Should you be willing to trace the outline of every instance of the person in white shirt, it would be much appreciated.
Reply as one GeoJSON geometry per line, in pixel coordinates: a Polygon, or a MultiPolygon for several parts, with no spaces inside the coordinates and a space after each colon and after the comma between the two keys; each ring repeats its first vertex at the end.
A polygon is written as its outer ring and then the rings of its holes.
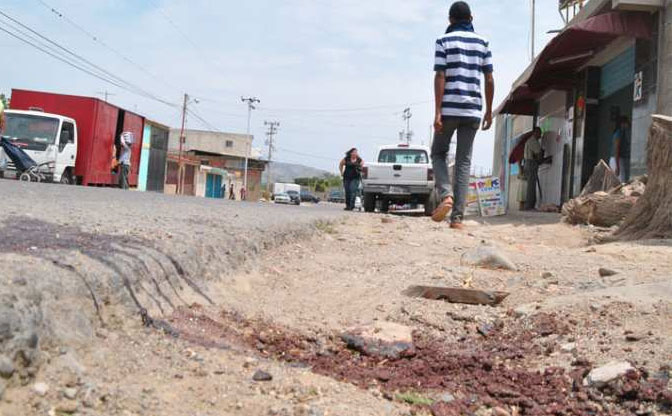
{"type": "Polygon", "coordinates": [[[119,187],[124,190],[129,189],[129,183],[128,176],[130,172],[131,164],[131,154],[133,141],[133,133],[129,132],[125,132],[121,134],[120,142],[121,150],[119,160],[119,187]]]}

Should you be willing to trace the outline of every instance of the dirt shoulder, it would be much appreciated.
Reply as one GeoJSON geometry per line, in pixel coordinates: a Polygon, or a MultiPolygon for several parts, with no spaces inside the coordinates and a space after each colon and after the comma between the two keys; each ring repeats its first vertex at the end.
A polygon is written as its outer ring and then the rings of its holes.
{"type": "MultiPolygon", "coordinates": [[[[613,361],[625,361],[653,375],[670,361],[672,299],[669,295],[672,246],[662,242],[588,246],[593,230],[562,225],[555,216],[538,214],[470,223],[468,232],[456,232],[423,218],[352,215],[319,225],[313,238],[295,240],[261,252],[265,255],[213,280],[205,287],[212,303],[196,299],[152,316],[157,320],[146,328],[138,315],[120,307],[106,306],[105,327],[93,326],[90,341],[45,347],[39,372],[24,387],[13,383],[0,406],[0,414],[48,414],[50,410],[74,410],[74,414],[163,415],[191,414],[202,415],[390,415],[431,412],[424,399],[441,406],[467,399],[480,391],[469,377],[485,377],[483,371],[457,372],[461,362],[454,353],[472,353],[470,360],[486,360],[489,376],[501,377],[513,370],[520,377],[544,375],[550,367],[563,370],[538,379],[541,386],[554,379],[562,389],[571,374],[613,361]],[[368,358],[347,348],[339,337],[346,329],[374,322],[393,322],[410,328],[420,349],[416,357],[436,357],[438,365],[424,370],[443,380],[451,374],[461,383],[430,382],[410,388],[414,380],[403,362],[368,358]],[[406,297],[401,293],[410,285],[470,287],[512,293],[499,307],[461,305],[406,297]],[[464,264],[463,254],[484,244],[496,246],[519,270],[492,270],[464,264]],[[45,395],[35,391],[35,381],[49,386],[45,395]],[[258,371],[270,374],[272,381],[255,380],[258,371]],[[456,361],[452,371],[438,357],[456,361]],[[599,268],[616,272],[602,278],[599,268]]],[[[523,405],[495,395],[494,402],[478,402],[492,414],[495,405],[504,405],[509,413],[523,405]]],[[[630,414],[607,398],[598,403],[603,414],[630,414]]]]}

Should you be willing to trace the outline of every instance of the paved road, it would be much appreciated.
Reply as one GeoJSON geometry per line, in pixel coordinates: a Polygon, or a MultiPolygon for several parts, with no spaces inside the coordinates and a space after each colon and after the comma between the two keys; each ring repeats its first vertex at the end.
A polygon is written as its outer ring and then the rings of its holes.
{"type": "Polygon", "coordinates": [[[0,353],[12,353],[26,346],[32,336],[66,339],[91,336],[97,315],[102,321],[103,309],[118,306],[131,312],[146,307],[154,317],[178,304],[190,302],[216,302],[217,294],[208,292],[209,282],[224,278],[248,260],[252,260],[264,249],[305,236],[315,231],[317,223],[336,219],[344,214],[337,206],[329,205],[300,207],[183,197],[99,188],[69,187],[52,184],[23,183],[10,180],[0,180],[0,329],[9,328],[11,342],[0,343],[0,353]]]}

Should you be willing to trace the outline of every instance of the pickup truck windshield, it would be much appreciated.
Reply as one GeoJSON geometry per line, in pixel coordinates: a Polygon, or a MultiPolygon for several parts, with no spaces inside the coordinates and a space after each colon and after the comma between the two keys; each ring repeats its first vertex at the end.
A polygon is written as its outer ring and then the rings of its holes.
{"type": "Polygon", "coordinates": [[[404,164],[428,164],[428,156],[426,150],[416,149],[384,149],[380,151],[378,162],[381,163],[404,164]]]}
{"type": "Polygon", "coordinates": [[[55,143],[59,126],[59,120],[54,118],[33,115],[5,113],[5,127],[2,132],[2,136],[8,137],[14,144],[26,150],[37,150],[41,151],[46,150],[47,146],[55,143]]]}

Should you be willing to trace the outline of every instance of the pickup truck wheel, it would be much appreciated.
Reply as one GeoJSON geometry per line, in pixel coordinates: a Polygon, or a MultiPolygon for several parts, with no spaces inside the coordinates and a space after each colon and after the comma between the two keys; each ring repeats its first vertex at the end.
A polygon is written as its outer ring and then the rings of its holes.
{"type": "Polygon", "coordinates": [[[365,212],[374,212],[375,210],[375,205],[376,201],[375,194],[369,193],[365,193],[363,197],[363,207],[365,212]]]}
{"type": "Polygon", "coordinates": [[[426,216],[431,216],[435,209],[437,208],[439,201],[438,193],[434,189],[425,201],[424,206],[424,212],[426,216]]]}
{"type": "Polygon", "coordinates": [[[386,199],[382,199],[380,202],[380,212],[383,213],[389,213],[390,201],[386,199]]]}

